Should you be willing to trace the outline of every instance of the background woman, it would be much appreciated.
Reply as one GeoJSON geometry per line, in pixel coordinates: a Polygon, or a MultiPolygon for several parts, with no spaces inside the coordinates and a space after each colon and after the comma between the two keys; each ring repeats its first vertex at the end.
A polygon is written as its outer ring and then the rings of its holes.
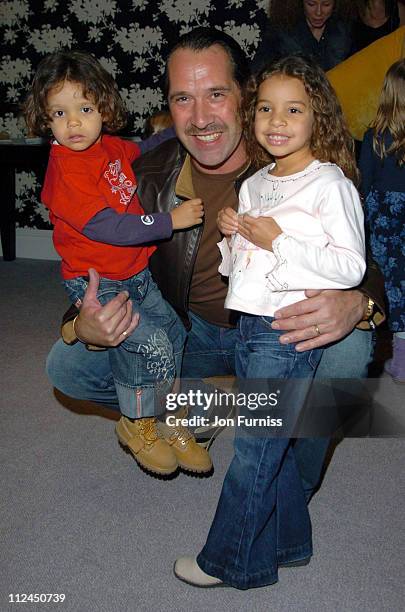
{"type": "Polygon", "coordinates": [[[291,54],[299,52],[312,57],[324,70],[329,70],[349,56],[352,46],[349,16],[352,10],[350,0],[272,0],[269,4],[269,23],[267,31],[257,50],[253,63],[253,71],[258,71],[270,61],[291,54]]]}
{"type": "Polygon", "coordinates": [[[389,34],[399,27],[401,20],[405,20],[405,7],[403,3],[395,0],[356,0],[356,9],[357,15],[352,29],[353,43],[353,47],[352,51],[356,52],[369,45],[380,38],[389,34]]]}

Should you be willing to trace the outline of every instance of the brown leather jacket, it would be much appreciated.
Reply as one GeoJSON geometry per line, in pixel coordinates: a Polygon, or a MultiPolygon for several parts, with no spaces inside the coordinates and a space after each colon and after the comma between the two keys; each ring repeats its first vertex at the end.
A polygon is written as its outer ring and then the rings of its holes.
{"type": "MultiPolygon", "coordinates": [[[[184,322],[188,322],[188,296],[192,273],[198,247],[202,232],[202,225],[194,229],[174,232],[171,238],[158,242],[158,248],[149,261],[150,270],[163,295],[176,310],[184,322]]],[[[170,211],[183,201],[180,195],[176,194],[176,183],[186,158],[186,152],[176,138],[165,142],[157,148],[142,156],[133,163],[133,168],[137,181],[137,193],[141,204],[146,213],[170,211]]]]}
{"type": "MultiPolygon", "coordinates": [[[[187,153],[177,139],[171,139],[134,161],[133,167],[137,180],[137,194],[146,213],[159,212],[168,212],[183,201],[182,194],[176,192],[178,178],[185,164],[187,153]]],[[[187,327],[189,323],[187,312],[189,291],[194,263],[202,231],[202,225],[195,229],[175,232],[170,239],[159,241],[157,250],[150,259],[149,268],[163,295],[176,310],[187,327]]],[[[367,272],[359,289],[373,300],[378,307],[373,317],[376,326],[384,320],[384,280],[377,265],[368,253],[367,272]]],[[[249,169],[239,177],[234,188],[238,193],[241,183],[253,173],[253,169],[249,169]]],[[[78,311],[71,308],[65,315],[63,324],[72,319],[78,311]]],[[[365,329],[371,328],[366,320],[359,323],[358,327],[365,329]]],[[[188,198],[195,194],[189,193],[188,198]]]]}

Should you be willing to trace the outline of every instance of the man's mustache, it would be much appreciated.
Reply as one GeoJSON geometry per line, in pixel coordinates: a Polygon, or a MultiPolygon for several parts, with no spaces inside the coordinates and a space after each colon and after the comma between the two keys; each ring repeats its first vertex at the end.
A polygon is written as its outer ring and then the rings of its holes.
{"type": "Polygon", "coordinates": [[[197,128],[194,126],[187,127],[184,133],[188,136],[198,136],[211,134],[217,132],[222,132],[226,131],[226,126],[213,123],[209,125],[202,129],[197,128]]]}

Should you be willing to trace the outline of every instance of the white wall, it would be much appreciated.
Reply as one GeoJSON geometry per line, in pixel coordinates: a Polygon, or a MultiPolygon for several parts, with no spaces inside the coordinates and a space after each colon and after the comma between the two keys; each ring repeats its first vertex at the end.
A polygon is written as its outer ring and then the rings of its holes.
{"type": "MultiPolygon", "coordinates": [[[[19,258],[57,260],[61,259],[55,251],[52,241],[52,230],[42,230],[26,228],[18,228],[16,231],[16,257],[19,258]]],[[[3,255],[1,244],[0,245],[0,256],[3,255]]]]}

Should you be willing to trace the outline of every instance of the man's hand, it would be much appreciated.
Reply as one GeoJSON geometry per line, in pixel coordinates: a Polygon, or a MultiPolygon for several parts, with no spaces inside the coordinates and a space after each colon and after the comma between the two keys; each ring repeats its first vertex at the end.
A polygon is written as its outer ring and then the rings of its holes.
{"type": "Polygon", "coordinates": [[[300,352],[323,346],[332,342],[339,340],[351,332],[364,315],[367,300],[366,296],[357,290],[308,290],[304,293],[309,298],[276,311],[275,316],[277,320],[273,322],[272,327],[279,330],[284,330],[288,332],[280,337],[281,344],[297,343],[295,349],[300,352]]]}
{"type": "Polygon", "coordinates": [[[229,237],[233,235],[238,232],[238,215],[235,210],[229,207],[225,207],[219,211],[217,218],[217,225],[219,230],[225,237],[229,237]]]}
{"type": "Polygon", "coordinates": [[[89,268],[89,282],[80,311],[75,323],[75,330],[79,339],[83,342],[99,346],[114,347],[120,344],[137,326],[139,319],[139,313],[132,314],[132,303],[128,298],[128,293],[125,291],[120,293],[104,306],[101,305],[97,298],[97,292],[99,284],[99,276],[96,270],[89,268]]]}
{"type": "Polygon", "coordinates": [[[185,202],[171,211],[170,213],[172,220],[173,230],[185,229],[201,224],[204,213],[204,211],[201,199],[198,198],[192,199],[185,202]]]}
{"type": "Polygon", "coordinates": [[[263,216],[255,218],[247,215],[239,215],[238,231],[241,236],[257,246],[266,250],[272,251],[272,242],[276,237],[282,233],[282,230],[275,220],[271,217],[265,217],[263,216]]]}

